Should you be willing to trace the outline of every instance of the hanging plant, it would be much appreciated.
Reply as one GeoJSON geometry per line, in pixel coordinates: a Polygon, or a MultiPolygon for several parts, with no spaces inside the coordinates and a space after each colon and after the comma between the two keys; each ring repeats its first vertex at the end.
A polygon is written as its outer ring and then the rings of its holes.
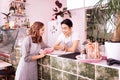
{"type": "Polygon", "coordinates": [[[69,15],[70,18],[71,16],[71,14],[69,10],[67,10],[67,7],[65,7],[62,9],[61,10],[62,6],[62,3],[61,3],[57,0],[55,2],[56,7],[52,9],[54,10],[52,11],[56,12],[52,15],[56,18],[54,19],[57,19],[57,16],[60,15],[62,17],[64,17],[64,15],[69,15]]]}

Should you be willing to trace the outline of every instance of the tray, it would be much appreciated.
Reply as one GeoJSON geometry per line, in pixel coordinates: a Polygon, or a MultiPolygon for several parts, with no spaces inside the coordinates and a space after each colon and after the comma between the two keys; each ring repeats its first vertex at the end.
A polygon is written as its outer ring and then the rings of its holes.
{"type": "Polygon", "coordinates": [[[79,54],[78,56],[77,54],[76,59],[81,62],[92,63],[96,63],[101,61],[102,60],[102,56],[100,59],[81,59],[79,54]]]}

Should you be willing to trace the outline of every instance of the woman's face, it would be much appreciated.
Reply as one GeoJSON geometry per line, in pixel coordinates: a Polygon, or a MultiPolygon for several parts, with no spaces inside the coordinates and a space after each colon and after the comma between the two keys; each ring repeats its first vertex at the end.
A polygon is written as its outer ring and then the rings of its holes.
{"type": "Polygon", "coordinates": [[[71,28],[69,28],[69,26],[65,24],[60,25],[62,26],[62,31],[64,35],[69,36],[71,33],[71,28]]]}
{"type": "Polygon", "coordinates": [[[41,37],[43,35],[45,27],[44,29],[44,25],[39,31],[41,37]]]}

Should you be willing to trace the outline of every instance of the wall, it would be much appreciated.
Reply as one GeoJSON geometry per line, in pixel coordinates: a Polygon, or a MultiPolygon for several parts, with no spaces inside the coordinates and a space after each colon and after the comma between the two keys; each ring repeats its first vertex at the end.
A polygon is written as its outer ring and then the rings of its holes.
{"type": "Polygon", "coordinates": [[[85,30],[86,26],[85,28],[86,24],[85,16],[86,18],[85,13],[85,8],[80,8],[78,9],[74,9],[70,10],[71,14],[72,14],[72,18],[71,19],[73,22],[73,31],[75,31],[79,32],[80,36],[80,40],[81,38],[80,43],[82,44],[86,39],[86,35],[85,37],[86,33],[85,30]]]}
{"type": "MultiPolygon", "coordinates": [[[[55,5],[55,1],[57,0],[38,0],[34,1],[32,0],[28,0],[27,2],[26,9],[27,7],[27,11],[26,11],[28,15],[29,19],[30,17],[30,22],[32,23],[37,20],[44,22],[46,27],[49,27],[48,24],[49,21],[51,21],[52,16],[54,13],[52,9],[56,7],[55,5]]],[[[78,9],[74,9],[70,10],[71,14],[72,14],[72,18],[71,19],[73,22],[74,26],[74,30],[79,32],[80,34],[81,44],[84,40],[85,42],[86,37],[85,34],[86,36],[85,29],[85,25],[86,25],[85,21],[86,23],[85,18],[85,10],[84,8],[80,8],[78,9]]],[[[63,5],[64,8],[65,6],[66,8],[67,4],[66,0],[59,0],[59,3],[60,1],[63,5]]],[[[47,33],[47,29],[45,32],[44,39],[47,43],[46,39],[47,40],[48,40],[47,37],[49,33],[47,33]]]]}
{"type": "Polygon", "coordinates": [[[4,25],[5,20],[2,18],[6,17],[2,14],[1,13],[1,12],[5,13],[9,13],[9,4],[11,0],[0,0],[0,26],[3,25],[4,25]]]}
{"type": "MultiPolygon", "coordinates": [[[[48,22],[51,21],[52,16],[54,13],[52,9],[55,8],[55,1],[57,0],[34,0],[36,1],[32,0],[27,0],[26,5],[26,13],[30,20],[31,24],[32,25],[34,21],[42,21],[45,25],[45,27],[48,27],[48,22]]],[[[85,39],[86,38],[85,35],[85,29],[84,31],[85,27],[85,13],[84,9],[80,8],[82,9],[76,9],[70,10],[72,15],[71,21],[72,20],[74,25],[74,29],[75,31],[79,31],[81,38],[80,36],[81,40],[81,44],[85,39]]],[[[11,0],[0,0],[0,7],[1,5],[0,10],[0,12],[3,12],[8,13],[9,8],[9,4],[11,0]]],[[[63,7],[66,7],[67,5],[66,0],[59,0],[59,3],[60,1],[63,5],[63,7]]],[[[3,16],[4,18],[4,16],[0,14],[0,25],[4,24],[3,16]]],[[[47,44],[47,34],[48,34],[46,30],[45,32],[44,39],[47,44]]]]}
{"type": "MultiPolygon", "coordinates": [[[[30,20],[31,24],[32,25],[34,21],[42,21],[45,25],[47,28],[47,23],[50,21],[53,14],[53,10],[51,10],[55,7],[55,3],[53,3],[57,0],[34,0],[36,1],[32,0],[27,0],[26,5],[26,13],[30,20]]],[[[0,0],[0,12],[2,12],[8,13],[9,11],[9,3],[13,0],[0,0]]],[[[4,25],[4,19],[3,18],[4,16],[0,13],[0,26],[3,25],[4,25]]],[[[59,0],[62,4],[63,2],[63,7],[66,7],[66,0],[59,0]]],[[[46,35],[47,37],[47,32],[45,31],[46,32],[44,36],[46,42],[47,42],[47,38],[46,35]]]]}
{"type": "MultiPolygon", "coordinates": [[[[27,5],[26,6],[27,10],[26,13],[30,19],[31,24],[35,21],[42,21],[45,25],[45,27],[49,27],[47,25],[49,21],[51,21],[52,16],[54,12],[53,11],[52,9],[55,7],[55,1],[57,0],[34,0],[36,1],[32,0],[27,0],[27,5]]],[[[63,2],[63,8],[65,6],[66,8],[66,0],[59,0],[62,4],[63,2]]],[[[45,31],[44,39],[46,43],[47,41],[47,31],[45,31]]]]}
{"type": "MultiPolygon", "coordinates": [[[[30,22],[33,23],[33,22],[38,20],[44,22],[46,25],[48,21],[49,22],[51,19],[53,12],[53,10],[52,10],[55,6],[55,0],[38,0],[34,1],[32,0],[28,0],[27,2],[26,9],[27,7],[26,13],[30,19],[30,22]]],[[[62,4],[63,2],[63,6],[66,6],[66,1],[64,0],[59,0],[62,4]]]]}

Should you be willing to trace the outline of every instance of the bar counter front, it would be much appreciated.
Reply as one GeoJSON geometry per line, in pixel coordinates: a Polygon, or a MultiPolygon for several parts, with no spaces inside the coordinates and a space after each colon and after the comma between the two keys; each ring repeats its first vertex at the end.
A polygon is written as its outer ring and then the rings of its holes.
{"type": "MultiPolygon", "coordinates": [[[[78,52],[73,55],[74,54],[63,52],[65,51],[60,51],[54,50],[52,53],[48,54],[43,58],[38,60],[38,72],[39,80],[120,80],[120,65],[116,65],[116,64],[110,66],[108,65],[106,60],[102,60],[98,62],[93,63],[95,62],[90,63],[82,62],[79,60],[77,60],[75,56],[79,55],[80,53],[78,52]]],[[[21,55],[20,47],[16,47],[15,50],[15,55],[16,59],[13,61],[12,62],[10,65],[12,64],[12,66],[16,69],[20,59],[21,55]]],[[[7,60],[1,56],[0,55],[0,59],[1,59],[8,62],[8,60],[7,60]]]]}
{"type": "Polygon", "coordinates": [[[47,56],[39,60],[38,61],[38,67],[39,80],[120,80],[120,65],[113,65],[111,66],[107,65],[107,64],[106,60],[101,60],[100,62],[94,63],[88,63],[82,62],[76,59],[77,58],[72,59],[74,58],[61,57],[60,55],[62,55],[66,53],[63,51],[55,51],[50,54],[47,54],[47,56]]]}

